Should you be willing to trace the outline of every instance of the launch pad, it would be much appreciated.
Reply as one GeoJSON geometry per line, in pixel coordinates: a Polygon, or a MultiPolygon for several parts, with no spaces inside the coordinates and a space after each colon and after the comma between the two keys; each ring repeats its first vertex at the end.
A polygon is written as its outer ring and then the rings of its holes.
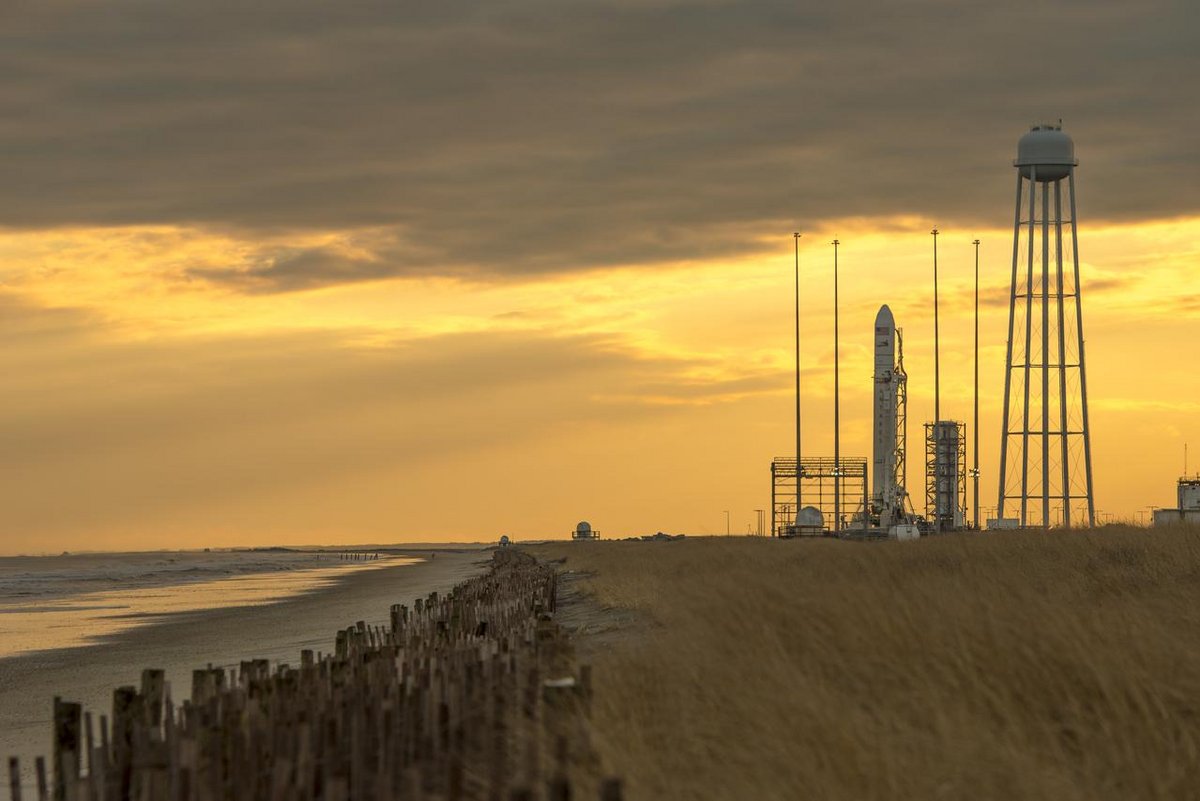
{"type": "MultiPolygon", "coordinates": [[[[1036,125],[1017,142],[1017,184],[997,510],[987,528],[1095,525],[1095,516],[1076,217],[1074,141],[1057,125],[1036,125]]],[[[836,536],[909,539],[928,533],[980,529],[979,444],[979,239],[975,239],[973,466],[968,468],[967,425],[942,416],[940,369],[938,227],[930,231],[933,238],[933,421],[925,424],[925,516],[915,513],[907,483],[908,376],[904,366],[903,335],[889,306],[880,307],[873,326],[872,445],[869,486],[865,459],[840,460],[841,424],[839,348],[838,239],[833,240],[833,458],[804,459],[801,434],[800,233],[795,233],[795,458],[779,457],[772,461],[772,536],[791,536],[831,533],[836,536]],[[973,522],[968,520],[967,476],[973,477],[973,522]]]]}

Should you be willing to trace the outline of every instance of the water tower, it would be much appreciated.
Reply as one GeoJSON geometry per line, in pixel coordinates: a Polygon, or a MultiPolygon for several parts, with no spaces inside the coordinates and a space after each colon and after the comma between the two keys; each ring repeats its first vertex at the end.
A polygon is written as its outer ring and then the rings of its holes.
{"type": "Polygon", "coordinates": [[[1095,524],[1076,211],[1074,142],[1058,125],[1036,125],[1018,141],[1018,152],[1010,308],[996,525],[1003,527],[1095,524]]]}

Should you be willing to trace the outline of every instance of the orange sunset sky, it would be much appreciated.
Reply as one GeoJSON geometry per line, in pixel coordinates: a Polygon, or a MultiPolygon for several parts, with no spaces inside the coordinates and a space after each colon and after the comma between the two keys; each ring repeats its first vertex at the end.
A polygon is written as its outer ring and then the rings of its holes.
{"type": "MultiPolygon", "coordinates": [[[[693,533],[743,532],[769,502],[769,459],[792,452],[792,230],[801,230],[804,435],[808,454],[832,454],[832,247],[840,238],[843,454],[869,456],[872,321],[885,302],[905,333],[911,442],[933,413],[932,228],[940,227],[943,416],[971,419],[972,239],[982,239],[982,507],[995,507],[1016,141],[1031,123],[1061,118],[1077,143],[1080,240],[1098,512],[1124,519],[1172,502],[1186,442],[1199,444],[1200,378],[1191,357],[1200,315],[1200,198],[1197,10],[1187,3],[829,4],[658,1],[332,4],[308,0],[255,3],[16,2],[0,18],[0,552],[453,540],[563,536],[582,518],[610,537],[661,531],[693,533]]],[[[922,484],[921,453],[910,447],[910,488],[922,484]]]]}

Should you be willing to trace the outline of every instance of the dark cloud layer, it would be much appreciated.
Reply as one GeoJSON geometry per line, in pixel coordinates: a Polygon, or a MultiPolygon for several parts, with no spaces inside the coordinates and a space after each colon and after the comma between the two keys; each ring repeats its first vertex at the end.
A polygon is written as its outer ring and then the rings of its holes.
{"type": "Polygon", "coordinates": [[[1028,123],[1062,117],[1076,137],[1081,161],[1081,214],[1092,219],[1140,219],[1200,212],[1198,6],[1185,0],[972,3],[944,0],[905,3],[627,0],[328,3],[324,0],[170,0],[13,0],[0,11],[0,222],[16,227],[169,222],[279,235],[296,229],[368,229],[389,231],[387,242],[367,257],[331,252],[296,252],[200,274],[259,292],[398,275],[517,275],[745,252],[759,247],[753,236],[849,215],[920,214],[950,226],[1004,225],[1009,213],[1014,142],[1028,123]]]}

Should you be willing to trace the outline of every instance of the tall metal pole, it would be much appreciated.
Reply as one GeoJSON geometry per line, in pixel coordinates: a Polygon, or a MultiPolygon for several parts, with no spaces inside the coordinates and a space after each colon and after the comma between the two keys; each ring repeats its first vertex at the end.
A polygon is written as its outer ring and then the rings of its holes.
{"type": "Polygon", "coordinates": [[[1042,325],[1041,364],[1042,382],[1042,466],[1041,474],[1042,488],[1042,507],[1043,529],[1049,529],[1051,525],[1050,504],[1049,452],[1050,444],[1050,402],[1049,398],[1050,376],[1050,362],[1049,353],[1050,341],[1049,246],[1050,242],[1049,225],[1049,184],[1043,184],[1042,195],[1042,223],[1041,227],[1042,245],[1041,275],[1042,281],[1041,295],[1042,325]]]}
{"type": "Polygon", "coordinates": [[[795,414],[796,466],[796,500],[795,507],[797,511],[801,508],[801,403],[800,385],[801,381],[800,332],[800,278],[799,243],[802,233],[794,232],[795,258],[795,414]]]}
{"type": "Polygon", "coordinates": [[[976,530],[980,530],[980,513],[979,490],[980,479],[979,462],[979,309],[979,252],[980,240],[976,238],[973,242],[975,253],[974,327],[974,412],[973,427],[974,433],[973,454],[973,484],[974,526],[976,530]]]}
{"type": "Polygon", "coordinates": [[[777,483],[776,470],[776,461],[772,459],[771,470],[771,512],[770,525],[772,537],[780,536],[782,532],[777,530],[777,520],[776,516],[777,510],[776,483],[777,483]]]}
{"type": "Polygon", "coordinates": [[[1012,260],[1012,269],[1009,319],[1006,360],[1003,414],[1002,421],[999,472],[999,485],[996,515],[998,519],[1004,519],[1008,477],[1007,470],[1008,450],[1010,435],[1010,402],[1013,366],[1013,342],[1015,331],[1015,318],[1018,276],[1019,252],[1019,238],[1023,192],[1022,177],[1019,169],[1017,173],[1012,260]]]}
{"type": "Polygon", "coordinates": [[[1080,392],[1082,405],[1087,502],[1089,527],[1095,527],[1095,514],[1090,430],[1086,372],[1085,345],[1083,330],[1079,260],[1078,255],[1077,218],[1074,173],[1072,167],[1068,174],[1068,182],[1070,197],[1071,228],[1074,271],[1077,328],[1079,345],[1080,392]]]}
{"type": "Polygon", "coordinates": [[[935,411],[934,420],[935,424],[941,421],[940,408],[940,357],[939,324],[938,275],[937,240],[939,232],[937,228],[933,228],[931,232],[933,239],[934,292],[935,347],[935,411]]]}
{"type": "Polygon", "coordinates": [[[1063,248],[1061,179],[1054,182],[1055,219],[1055,249],[1057,324],[1058,334],[1059,412],[1061,476],[1061,493],[1063,508],[1062,527],[1069,529],[1072,524],[1071,497],[1072,493],[1069,454],[1069,431],[1066,346],[1064,298],[1063,248]]]}
{"type": "Polygon", "coordinates": [[[1025,298],[1026,302],[1026,324],[1024,358],[1024,384],[1022,442],[1021,527],[1028,526],[1029,470],[1029,440],[1030,436],[1029,411],[1032,359],[1030,352],[1032,343],[1033,297],[1034,264],[1035,258],[1034,252],[1036,215],[1035,206],[1037,179],[1037,169],[1035,165],[1031,169],[1028,214],[1027,273],[1025,298]]]}
{"type": "Polygon", "coordinates": [[[841,242],[835,238],[832,243],[834,250],[834,327],[835,349],[835,368],[834,379],[835,383],[834,434],[834,530],[835,534],[840,532],[841,516],[841,472],[840,449],[840,390],[839,333],[838,272],[838,248],[841,242]]]}

